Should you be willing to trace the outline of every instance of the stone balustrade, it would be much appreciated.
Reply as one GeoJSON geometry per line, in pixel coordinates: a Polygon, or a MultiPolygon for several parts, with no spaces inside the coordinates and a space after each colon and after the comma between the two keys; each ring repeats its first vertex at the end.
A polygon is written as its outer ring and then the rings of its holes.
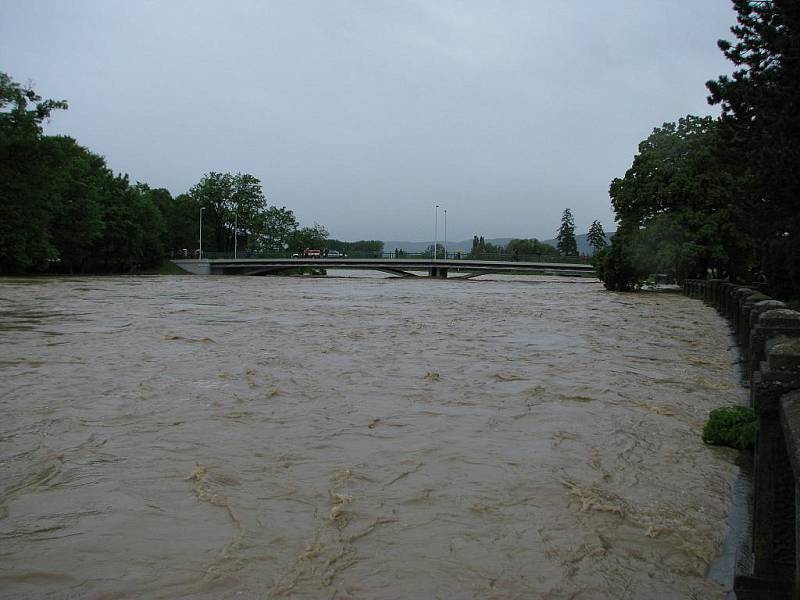
{"type": "Polygon", "coordinates": [[[729,321],[742,358],[743,374],[750,386],[750,402],[756,416],[758,430],[754,455],[753,491],[752,548],[752,572],[736,574],[734,585],[737,600],[771,599],[800,599],[800,553],[797,548],[800,537],[800,492],[797,487],[800,483],[800,313],[750,287],[712,279],[684,281],[683,290],[686,295],[700,299],[717,309],[729,321]]]}

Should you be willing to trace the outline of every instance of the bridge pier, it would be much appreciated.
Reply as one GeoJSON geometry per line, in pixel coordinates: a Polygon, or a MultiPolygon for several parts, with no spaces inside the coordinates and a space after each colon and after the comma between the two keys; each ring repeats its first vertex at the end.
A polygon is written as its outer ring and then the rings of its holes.
{"type": "Polygon", "coordinates": [[[446,279],[448,275],[448,268],[444,267],[433,266],[429,268],[429,277],[441,278],[446,279]]]}

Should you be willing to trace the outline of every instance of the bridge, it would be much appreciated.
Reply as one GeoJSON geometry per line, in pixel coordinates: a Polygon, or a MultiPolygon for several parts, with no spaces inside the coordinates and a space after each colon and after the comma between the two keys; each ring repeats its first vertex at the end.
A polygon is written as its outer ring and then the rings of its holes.
{"type": "Polygon", "coordinates": [[[530,262],[520,261],[491,261],[459,259],[381,258],[302,258],[250,258],[178,259],[171,261],[185,271],[198,275],[221,274],[244,275],[255,276],[272,274],[299,269],[324,269],[375,270],[402,277],[418,277],[421,271],[434,278],[448,278],[450,272],[459,273],[454,278],[467,279],[490,273],[535,273],[568,275],[595,274],[595,268],[591,265],[580,263],[530,262]]]}

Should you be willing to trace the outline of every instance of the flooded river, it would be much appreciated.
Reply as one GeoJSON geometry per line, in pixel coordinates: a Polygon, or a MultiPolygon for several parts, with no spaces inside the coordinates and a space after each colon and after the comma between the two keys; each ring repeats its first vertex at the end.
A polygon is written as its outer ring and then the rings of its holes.
{"type": "Polygon", "coordinates": [[[709,409],[741,400],[724,321],[700,302],[669,294],[612,294],[588,279],[500,276],[469,281],[362,278],[257,278],[177,276],[1,280],[0,295],[0,595],[4,598],[140,598],[453,599],[724,598],[724,587],[705,575],[725,537],[731,484],[737,474],[734,451],[705,447],[699,438],[709,409]]]}

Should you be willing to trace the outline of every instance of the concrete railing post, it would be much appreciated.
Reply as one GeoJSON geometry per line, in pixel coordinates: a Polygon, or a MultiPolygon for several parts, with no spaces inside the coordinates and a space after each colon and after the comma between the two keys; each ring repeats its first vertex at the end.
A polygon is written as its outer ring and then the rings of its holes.
{"type": "MultiPolygon", "coordinates": [[[[795,500],[800,499],[800,390],[782,396],[780,410],[780,418],[789,458],[795,483],[795,500]]],[[[794,599],[800,598],[800,553],[796,553],[795,558],[793,594],[794,599]]],[[[800,541],[800,507],[796,503],[795,514],[795,549],[800,541]]]]}
{"type": "Polygon", "coordinates": [[[720,280],[713,279],[708,281],[707,280],[703,298],[706,303],[718,308],[719,306],[719,299],[720,287],[723,282],[720,280]]]}
{"type": "Polygon", "coordinates": [[[800,341],[796,338],[777,337],[766,342],[766,361],[762,364],[762,368],[754,377],[751,389],[751,401],[757,420],[758,429],[754,468],[754,505],[753,528],[754,577],[770,580],[793,581],[795,565],[795,510],[794,481],[779,416],[780,400],[783,395],[800,388],[800,341]]]}
{"type": "Polygon", "coordinates": [[[731,308],[732,312],[730,319],[734,331],[734,335],[738,343],[741,337],[742,319],[742,309],[747,299],[758,292],[746,287],[739,287],[733,294],[733,303],[731,308]]]}
{"type": "Polygon", "coordinates": [[[741,285],[728,283],[726,287],[726,292],[724,302],[724,307],[723,314],[729,321],[733,322],[734,316],[736,309],[736,292],[742,287],[741,285]]]}
{"type": "Polygon", "coordinates": [[[766,358],[766,345],[768,340],[779,336],[788,337],[800,337],[800,313],[784,308],[766,310],[760,313],[750,333],[750,343],[748,353],[748,361],[746,371],[750,377],[754,377],[755,372],[759,370],[761,364],[766,358]]]}
{"type": "Polygon", "coordinates": [[[756,302],[752,306],[749,313],[748,325],[745,329],[746,336],[741,342],[740,347],[742,358],[742,363],[745,376],[748,380],[752,377],[753,370],[758,368],[758,360],[754,360],[752,355],[753,351],[753,343],[752,339],[753,333],[761,315],[769,310],[786,308],[786,305],[782,302],[770,298],[756,302]]]}
{"type": "Polygon", "coordinates": [[[737,341],[742,352],[745,364],[747,360],[747,352],[749,349],[749,344],[750,330],[752,326],[751,316],[757,303],[772,301],[769,297],[760,292],[754,292],[743,298],[740,306],[737,333],[737,341]]]}

